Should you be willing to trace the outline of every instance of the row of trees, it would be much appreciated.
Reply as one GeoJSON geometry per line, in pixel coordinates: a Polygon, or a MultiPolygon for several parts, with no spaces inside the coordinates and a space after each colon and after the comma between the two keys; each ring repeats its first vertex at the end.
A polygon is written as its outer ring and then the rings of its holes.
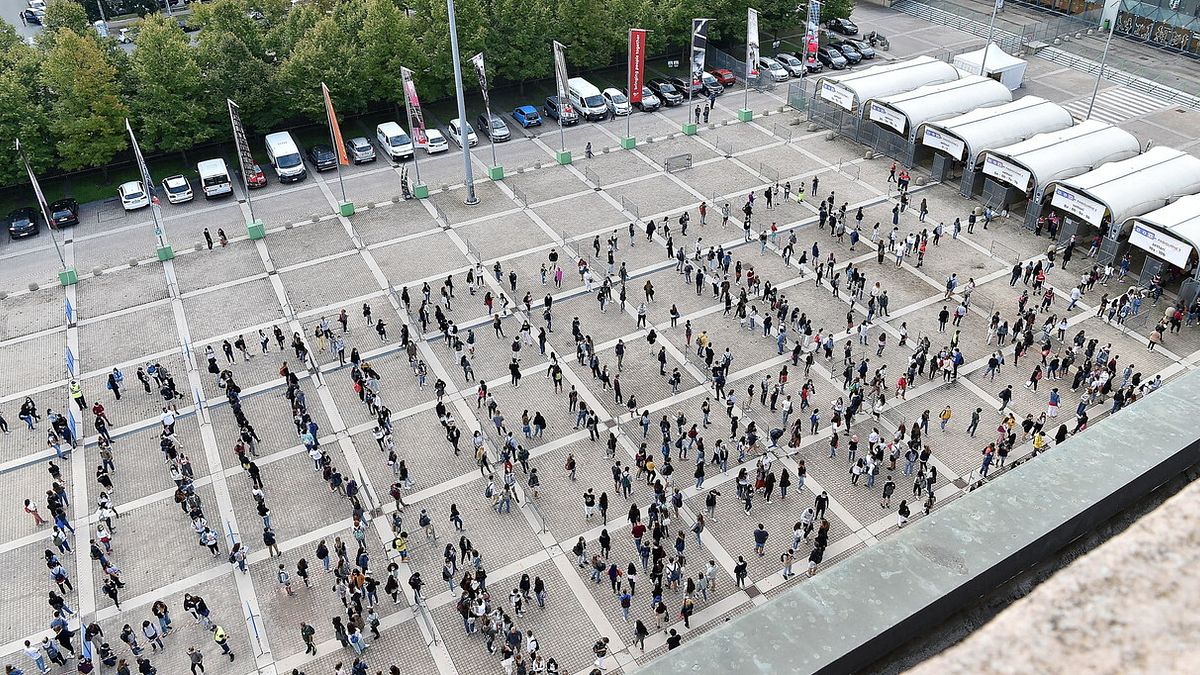
{"type": "MultiPolygon", "coordinates": [[[[261,133],[286,122],[324,119],[318,83],[327,82],[341,115],[355,115],[377,104],[402,104],[400,65],[414,70],[422,97],[430,101],[452,93],[453,81],[445,0],[310,0],[293,7],[290,0],[219,0],[194,7],[186,24],[199,33],[185,33],[173,17],[151,13],[141,22],[132,54],[123,50],[113,39],[101,39],[90,26],[87,11],[75,0],[50,0],[43,30],[33,45],[24,43],[9,26],[0,31],[0,137],[4,137],[0,184],[15,184],[24,178],[9,139],[19,136],[35,169],[71,171],[106,165],[128,147],[122,121],[129,116],[146,151],[173,152],[229,136],[225,98],[237,100],[248,127],[261,133]]],[[[486,52],[492,81],[522,82],[552,75],[550,40],[566,43],[572,72],[624,62],[628,27],[650,29],[650,54],[672,52],[686,47],[692,17],[713,17],[709,38],[740,45],[744,38],[747,6],[758,8],[764,44],[775,32],[791,29],[803,20],[804,7],[782,0],[456,0],[460,51],[465,58],[478,51],[486,52]]],[[[824,16],[848,16],[853,0],[828,0],[824,16]]]]}

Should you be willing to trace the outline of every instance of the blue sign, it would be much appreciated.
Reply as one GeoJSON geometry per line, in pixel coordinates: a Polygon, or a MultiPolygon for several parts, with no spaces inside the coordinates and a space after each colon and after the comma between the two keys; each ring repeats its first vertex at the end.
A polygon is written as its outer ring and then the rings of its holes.
{"type": "Polygon", "coordinates": [[[65,351],[65,356],[67,368],[70,375],[75,376],[75,360],[71,350],[68,346],[65,351]]]}
{"type": "Polygon", "coordinates": [[[64,299],[64,309],[66,317],[68,324],[73,323],[73,307],[69,299],[64,299]]]}

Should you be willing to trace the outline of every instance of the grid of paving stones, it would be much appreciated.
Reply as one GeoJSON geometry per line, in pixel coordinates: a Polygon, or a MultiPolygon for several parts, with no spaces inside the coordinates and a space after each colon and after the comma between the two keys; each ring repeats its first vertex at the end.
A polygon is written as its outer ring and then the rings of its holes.
{"type": "MultiPolygon", "coordinates": [[[[422,179],[434,188],[433,200],[391,203],[398,181],[392,167],[350,168],[346,191],[365,208],[347,219],[334,215],[339,185],[327,176],[254,195],[254,213],[269,225],[264,241],[242,236],[247,204],[196,204],[167,218],[180,255],[168,264],[151,262],[153,239],[138,218],[113,210],[108,225],[82,227],[65,246],[87,275],[74,290],[48,288],[6,297],[0,317],[0,364],[6,373],[0,407],[11,433],[0,436],[0,484],[13,497],[37,499],[47,481],[46,419],[30,432],[16,414],[26,395],[42,410],[67,411],[68,349],[88,401],[101,400],[112,420],[116,469],[114,560],[122,572],[121,610],[99,589],[104,576],[87,551],[98,521],[95,420],[90,410],[71,413],[86,442],[62,465],[75,533],[61,558],[75,585],[67,604],[99,624],[122,658],[133,658],[117,636],[124,623],[139,627],[159,598],[170,604],[175,623],[166,652],[149,654],[161,672],[185,672],[186,644],[201,647],[210,673],[247,673],[259,668],[324,672],[355,657],[334,640],[329,619],[345,612],[314,552],[318,541],[339,538],[357,551],[350,502],[321,481],[296,430],[279,367],[288,361],[333,467],[363,487],[366,527],[358,532],[376,580],[396,561],[402,580],[419,571],[426,581],[426,606],[415,605],[406,583],[400,604],[381,599],[382,634],[362,656],[374,671],[396,664],[412,673],[502,672],[479,635],[467,635],[441,575],[443,550],[468,541],[482,553],[493,604],[512,614],[507,592],[524,573],[544,579],[550,601],[515,618],[566,671],[586,669],[597,637],[612,639],[611,668],[631,668],[662,652],[668,627],[692,638],[801,582],[781,579],[779,558],[816,490],[831,495],[828,566],[894,531],[899,500],[920,503],[902,463],[871,486],[850,483],[845,443],[877,430],[886,439],[928,410],[939,505],[955,499],[978,473],[981,450],[996,434],[999,389],[1011,383],[1017,419],[1044,412],[1050,387],[1064,394],[1057,421],[1072,421],[1081,395],[1064,380],[1023,387],[1038,355],[1005,364],[994,380],[983,371],[993,348],[986,329],[992,311],[1012,320],[1023,284],[1007,285],[1011,264],[1044,255],[1046,244],[1009,218],[932,247],[922,265],[877,262],[868,241],[852,249],[815,225],[817,199],[756,208],[755,231],[774,221],[784,230],[764,248],[740,236],[740,205],[775,179],[806,185],[819,173],[818,198],[834,191],[852,215],[862,205],[864,239],[877,220],[883,235],[892,227],[886,160],[864,161],[859,147],[787,124],[790,114],[673,137],[681,110],[630,119],[639,150],[601,152],[625,132],[625,120],[567,130],[576,164],[556,166],[557,133],[496,148],[511,175],[502,184],[478,183],[482,206],[464,207],[459,179],[459,157],[420,158],[422,179]],[[710,559],[716,564],[716,588],[698,594],[691,629],[677,619],[683,591],[665,590],[670,622],[659,628],[649,597],[653,586],[630,537],[629,505],[645,513],[652,489],[637,479],[627,499],[613,483],[612,468],[629,466],[642,442],[658,458],[663,417],[701,424],[705,400],[711,405],[704,484],[695,488],[694,455],[673,457],[669,490],[681,489],[683,501],[663,548],[683,532],[685,575],[696,579],[710,559]],[[698,295],[667,254],[665,232],[648,242],[638,221],[635,247],[628,244],[629,206],[642,218],[670,216],[673,248],[728,248],[735,296],[751,268],[836,341],[831,359],[819,353],[810,372],[791,362],[792,326],[782,356],[773,337],[740,324],[707,285],[698,295]],[[170,370],[178,387],[176,438],[190,460],[208,523],[221,538],[216,558],[197,543],[159,447],[163,401],[156,385],[146,393],[133,373],[155,360],[170,370]],[[350,385],[349,369],[313,335],[322,317],[380,375],[381,401],[390,408],[395,449],[413,479],[400,514],[388,493],[397,474],[373,436],[377,420],[350,385]],[[475,394],[482,379],[541,482],[535,498],[525,467],[516,462],[517,504],[501,514],[484,494],[489,480],[473,456],[471,433],[479,429],[494,463],[505,438],[475,394]],[[455,299],[445,315],[472,338],[470,380],[432,323],[416,351],[430,372],[422,388],[398,339],[403,323],[419,336],[415,313],[426,280],[435,304],[445,277],[455,280],[455,299]],[[209,344],[242,389],[241,409],[260,437],[255,458],[282,555],[267,552],[251,484],[232,449],[239,436],[233,411],[203,356],[209,344]],[[830,406],[841,397],[844,368],[866,362],[869,375],[882,365],[887,404],[877,419],[866,410],[839,431],[839,455],[829,459],[830,406]],[[813,242],[823,263],[832,253],[842,280],[851,263],[890,295],[889,315],[874,317],[864,345],[843,330],[866,320],[864,300],[814,280],[813,242]],[[635,561],[640,577],[628,622],[610,585],[576,566],[571,548],[579,536],[597,554],[602,529],[613,540],[608,560],[622,568],[635,561]],[[922,335],[937,349],[955,339],[966,360],[955,380],[919,376],[904,400],[890,391],[922,335]],[[614,301],[603,311],[578,274],[575,255],[590,260],[598,282],[608,270],[603,246],[615,228],[619,244],[613,263],[631,273],[625,307],[614,301]],[[753,474],[765,451],[774,471],[789,470],[794,488],[767,501],[758,493],[748,514],[735,493],[738,472],[753,474]],[[717,355],[730,348],[737,434],[693,344],[702,330],[717,355]],[[941,334],[938,323],[944,284],[952,271],[979,284],[966,319],[941,334]],[[740,459],[734,443],[752,419],[761,437],[797,418],[805,420],[799,448],[757,446],[740,459]],[[183,593],[202,594],[238,656],[231,663],[181,606],[183,593]],[[574,319],[622,390],[620,397],[575,358],[574,319]],[[747,389],[777,382],[785,367],[795,410],[789,420],[747,389]],[[542,350],[513,340],[526,320],[537,336],[545,294],[553,296],[554,329],[542,350]],[[600,413],[599,436],[594,441],[566,407],[569,390],[600,413]],[[437,414],[433,382],[446,381],[445,412],[464,433],[455,456],[437,414]],[[485,291],[511,299],[497,337],[482,301],[485,291]],[[609,497],[607,520],[584,517],[583,493],[590,488],[609,497]],[[699,542],[691,529],[711,489],[722,493],[699,542]],[[227,247],[190,249],[205,227],[232,235],[227,247]],[[244,334],[252,358],[227,362],[220,345],[244,334]],[[303,619],[317,626],[318,656],[305,655],[297,627],[303,619]],[[784,262],[779,249],[792,232],[810,260],[784,262]],[[391,548],[393,523],[409,533],[409,558],[402,562],[391,548]],[[126,375],[121,401],[105,390],[107,372],[119,364],[126,375]],[[249,548],[247,574],[226,561],[233,540],[249,548]],[[540,411],[549,423],[543,435],[526,434],[520,418],[540,411]],[[635,319],[648,281],[656,289],[645,329],[635,319]],[[464,272],[478,262],[487,270],[478,293],[469,293],[464,272]],[[361,318],[364,301],[389,327],[383,339],[361,318]],[[694,168],[667,175],[666,158],[690,152],[694,168]],[[552,357],[564,368],[564,392],[556,392],[545,372],[552,357]],[[653,420],[646,434],[626,406],[631,394],[653,420]],[[733,451],[726,471],[710,462],[718,437],[733,451]],[[738,590],[732,572],[739,555],[748,561],[750,585],[738,590]],[[754,555],[752,531],[760,522],[769,533],[765,556],[754,555]],[[799,410],[799,385],[810,378],[816,389],[810,409],[799,410]],[[645,651],[634,645],[633,619],[652,627],[645,651]],[[716,196],[731,203],[734,224],[722,230],[716,196]],[[281,563],[292,576],[295,597],[282,592],[276,575],[281,563]],[[891,504],[881,505],[881,488],[890,473],[897,485],[891,504]],[[309,589],[293,573],[302,557],[313,572],[309,589]],[[523,376],[519,388],[510,382],[508,365],[516,353],[523,376]],[[554,285],[549,251],[557,251],[565,280],[554,285]],[[299,359],[289,343],[295,333],[305,342],[311,359],[299,359]],[[949,403],[955,415],[942,433],[935,416],[949,403]],[[661,373],[679,369],[683,383],[676,393],[661,373]],[[965,430],[977,406],[983,418],[974,439],[965,430]],[[418,523],[421,509],[433,517],[433,538],[418,523]],[[449,522],[451,504],[463,515],[465,533],[449,522]],[[398,299],[404,285],[415,302],[410,315],[398,299]],[[806,462],[807,485],[796,487],[797,461],[806,462]],[[348,335],[334,319],[343,307],[351,317],[348,335]],[[708,225],[700,226],[696,206],[709,200],[708,225]],[[77,322],[66,324],[63,299],[73,302],[77,322]],[[693,216],[687,236],[676,218],[685,209],[693,216]],[[615,457],[604,454],[610,431],[618,438],[615,457]],[[628,347],[619,370],[614,347],[620,339],[628,347]],[[257,345],[260,328],[269,339],[266,354],[257,345]],[[884,354],[875,352],[879,334],[888,336],[884,354]],[[577,462],[573,481],[565,468],[569,455],[577,462]],[[580,156],[590,140],[598,154],[580,156]],[[816,433],[807,420],[819,408],[816,433]]],[[[1069,313],[1064,297],[1088,263],[1081,260],[1050,276],[1060,293],[1050,311],[1069,318],[1068,339],[1081,330],[1148,379],[1162,371],[1166,380],[1195,363],[1200,334],[1188,327],[1151,353],[1145,347],[1152,320],[1115,327],[1096,317],[1098,297],[1120,285],[1095,288],[1069,313]]],[[[47,626],[45,550],[53,548],[48,530],[14,509],[0,525],[0,554],[21,584],[0,602],[6,660],[26,666],[19,641],[42,635],[47,626]]],[[[902,214],[901,235],[967,215],[955,189],[934,185],[913,192],[931,205],[927,224],[902,214]]],[[[770,94],[754,93],[751,108],[779,105],[770,94]]],[[[800,542],[795,570],[802,573],[811,544],[800,542]]],[[[741,97],[718,103],[717,114],[731,116],[741,97]]],[[[753,296],[749,302],[766,316],[770,302],[753,296]]],[[[1110,408],[1107,401],[1090,409],[1093,420],[1110,408]]]]}

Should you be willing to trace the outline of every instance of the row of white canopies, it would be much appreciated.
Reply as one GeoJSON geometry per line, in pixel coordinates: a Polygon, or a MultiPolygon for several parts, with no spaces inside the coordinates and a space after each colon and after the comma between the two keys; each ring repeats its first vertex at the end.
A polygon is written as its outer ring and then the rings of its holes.
{"type": "Polygon", "coordinates": [[[816,86],[820,99],[905,138],[909,142],[949,157],[1039,205],[1049,196],[1049,205],[1095,227],[1113,239],[1123,239],[1184,270],[1200,248],[1200,159],[1175,149],[1157,146],[1143,153],[1141,144],[1131,133],[1095,119],[1077,123],[1064,107],[1036,96],[1011,97],[1023,78],[1024,63],[990,44],[986,64],[989,77],[979,75],[984,49],[958,56],[953,64],[924,56],[819,79],[816,86]]]}

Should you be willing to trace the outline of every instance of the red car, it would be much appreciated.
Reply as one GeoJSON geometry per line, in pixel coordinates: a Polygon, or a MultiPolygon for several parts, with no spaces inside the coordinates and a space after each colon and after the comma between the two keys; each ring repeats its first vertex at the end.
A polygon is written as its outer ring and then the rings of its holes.
{"type": "Polygon", "coordinates": [[[250,166],[247,171],[246,182],[248,188],[253,189],[264,187],[267,183],[267,178],[260,166],[257,163],[250,166]]]}
{"type": "Polygon", "coordinates": [[[716,78],[721,85],[727,87],[735,84],[736,78],[731,70],[720,68],[715,69],[709,69],[708,72],[716,78]]]}

